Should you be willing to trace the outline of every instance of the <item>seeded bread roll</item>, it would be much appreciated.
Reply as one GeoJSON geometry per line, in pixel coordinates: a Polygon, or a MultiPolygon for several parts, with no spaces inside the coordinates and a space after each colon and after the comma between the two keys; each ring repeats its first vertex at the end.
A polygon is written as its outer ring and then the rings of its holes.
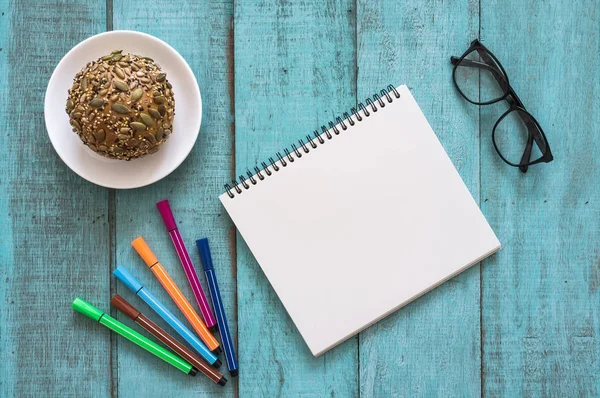
{"type": "Polygon", "coordinates": [[[131,54],[124,54],[119,50],[89,63],[75,76],[73,86],[69,90],[66,108],[73,130],[90,149],[103,156],[114,159],[130,160],[156,152],[172,132],[175,102],[172,87],[159,65],[149,58],[131,54]]]}

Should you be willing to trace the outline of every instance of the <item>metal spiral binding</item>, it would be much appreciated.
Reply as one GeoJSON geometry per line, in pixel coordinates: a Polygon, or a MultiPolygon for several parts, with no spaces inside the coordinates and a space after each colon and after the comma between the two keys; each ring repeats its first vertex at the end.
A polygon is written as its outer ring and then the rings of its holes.
{"type": "Polygon", "coordinates": [[[386,105],[386,101],[391,104],[393,101],[392,93],[396,99],[400,98],[400,94],[393,85],[388,85],[386,89],[381,90],[379,94],[374,94],[372,98],[367,98],[365,101],[366,107],[362,102],[358,104],[358,110],[353,106],[350,112],[344,112],[342,117],[336,117],[334,121],[328,122],[329,129],[324,125],[321,126],[321,135],[318,130],[314,130],[313,135],[306,135],[306,141],[302,139],[297,140],[299,145],[291,144],[289,148],[283,148],[283,155],[280,151],[276,153],[277,161],[273,157],[269,157],[270,166],[265,162],[261,162],[262,169],[256,166],[254,168],[254,174],[249,168],[246,172],[246,176],[242,174],[230,184],[225,184],[225,188],[227,193],[230,198],[235,198],[235,193],[242,194],[244,189],[247,190],[254,185],[272,175],[296,160],[302,158],[303,154],[308,154],[311,149],[316,149],[320,145],[325,143],[324,135],[327,140],[331,140],[334,136],[339,134],[370,116],[372,111],[374,113],[378,111],[378,106],[383,109],[386,105]]]}

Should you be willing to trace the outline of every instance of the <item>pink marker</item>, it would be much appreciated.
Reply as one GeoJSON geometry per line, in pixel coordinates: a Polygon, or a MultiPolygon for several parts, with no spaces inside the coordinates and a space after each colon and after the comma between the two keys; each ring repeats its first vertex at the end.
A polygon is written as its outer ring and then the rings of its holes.
{"type": "Polygon", "coordinates": [[[199,281],[195,268],[191,260],[182,238],[179,232],[170,207],[168,200],[164,200],[157,203],[157,207],[162,217],[164,223],[175,247],[179,259],[185,272],[190,285],[207,327],[213,331],[216,324],[215,318],[211,311],[209,304],[199,281]]]}

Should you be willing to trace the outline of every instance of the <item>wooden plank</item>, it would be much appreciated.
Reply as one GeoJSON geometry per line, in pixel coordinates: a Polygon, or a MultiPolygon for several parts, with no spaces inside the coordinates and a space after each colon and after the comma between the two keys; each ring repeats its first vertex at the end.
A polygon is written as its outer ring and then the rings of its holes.
{"type": "Polygon", "coordinates": [[[0,124],[4,139],[0,149],[0,164],[3,171],[0,180],[0,219],[3,229],[0,239],[0,359],[0,396],[86,396],[110,394],[110,334],[99,325],[71,310],[70,305],[76,295],[107,309],[109,281],[108,274],[109,254],[107,192],[83,180],[68,169],[56,155],[46,133],[43,114],[44,94],[52,71],[63,55],[81,40],[105,28],[104,1],[73,1],[67,4],[58,1],[20,2],[0,0],[0,124]]]}
{"type": "Polygon", "coordinates": [[[481,108],[482,166],[482,196],[483,208],[504,246],[503,250],[483,267],[483,321],[484,393],[489,396],[600,396],[600,233],[600,172],[598,130],[600,111],[597,100],[600,96],[600,9],[596,0],[576,0],[568,2],[534,2],[482,0],[482,40],[502,63],[516,92],[544,129],[555,156],[553,163],[534,166],[525,175],[501,162],[492,147],[490,130],[506,104],[481,108]]]}
{"type": "MultiPolygon", "coordinates": [[[[0,264],[8,265],[0,267],[0,302],[5,309],[9,302],[9,285],[14,267],[13,239],[12,228],[5,228],[0,237],[0,264]]],[[[9,77],[8,68],[7,54],[9,41],[9,33],[12,27],[10,21],[9,5],[8,0],[0,0],[0,81],[7,82],[9,77]]],[[[9,353],[13,352],[8,336],[9,323],[8,311],[1,310],[0,315],[0,358],[9,358],[9,353]]],[[[0,125],[1,131],[8,131],[7,112],[9,95],[6,83],[0,86],[0,125]]],[[[10,196],[6,194],[0,194],[0,225],[11,226],[10,196]]],[[[10,373],[9,366],[3,365],[0,369],[0,396],[7,396],[14,387],[14,380],[9,381],[10,373]]],[[[14,166],[7,164],[10,151],[8,146],[0,146],[0,161],[5,170],[8,166],[12,170],[14,166]]],[[[0,192],[6,192],[11,188],[10,180],[3,177],[0,181],[0,192]]]]}
{"type": "MultiPolygon", "coordinates": [[[[324,4],[319,1],[281,2],[261,2],[242,0],[235,4],[235,61],[236,171],[238,175],[255,166],[331,119],[355,103],[355,12],[352,1],[335,1],[324,4]]],[[[358,395],[357,339],[351,340],[315,360],[311,354],[241,237],[238,241],[238,285],[240,349],[240,396],[286,397],[291,396],[334,396],[349,397],[358,395]]],[[[282,224],[281,228],[293,228],[282,224]]]]}
{"type": "MultiPolygon", "coordinates": [[[[361,101],[389,85],[407,84],[475,199],[479,201],[479,163],[478,112],[476,107],[466,106],[456,93],[452,84],[450,55],[461,53],[478,31],[478,3],[466,0],[447,2],[414,1],[401,4],[383,1],[359,0],[358,5],[358,97],[361,101]]],[[[475,396],[480,394],[479,266],[475,266],[360,334],[360,388],[362,396],[475,396]]]]}
{"type": "MultiPolygon", "coordinates": [[[[203,118],[199,140],[189,157],[172,175],[149,187],[130,191],[118,191],[116,195],[116,252],[117,264],[126,266],[143,280],[150,290],[186,322],[184,318],[146,266],[130,246],[130,242],[139,235],[143,236],[189,299],[194,302],[192,293],[155,205],[158,200],[168,199],[179,223],[180,230],[203,284],[204,278],[195,243],[196,239],[208,236],[232,333],[237,336],[236,311],[235,247],[233,229],[218,200],[223,184],[232,177],[233,157],[233,94],[232,25],[233,3],[229,1],[217,2],[173,1],[162,3],[151,1],[132,2],[115,0],[113,20],[115,29],[134,29],[152,34],[171,44],[187,60],[195,74],[200,87],[203,105],[203,118]]],[[[177,391],[177,396],[234,396],[237,391],[237,380],[226,375],[230,382],[223,388],[215,385],[202,374],[192,379],[157,359],[142,357],[138,349],[127,344],[118,344],[118,371],[119,383],[116,390],[120,396],[166,397],[177,391]]],[[[140,299],[136,298],[121,285],[116,284],[118,293],[129,299],[157,323],[165,325],[140,299]]],[[[224,357],[222,371],[226,372],[224,357]]],[[[120,314],[119,319],[129,322],[120,314]]]]}

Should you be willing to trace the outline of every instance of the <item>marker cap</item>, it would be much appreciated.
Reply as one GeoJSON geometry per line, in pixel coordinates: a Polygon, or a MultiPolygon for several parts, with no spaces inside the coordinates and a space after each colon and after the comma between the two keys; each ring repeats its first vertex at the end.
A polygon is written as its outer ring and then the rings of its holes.
{"type": "Polygon", "coordinates": [[[125,267],[119,266],[113,271],[113,275],[128,287],[132,291],[137,294],[137,292],[144,286],[129,273],[125,267]]]}
{"type": "Polygon", "coordinates": [[[203,238],[196,241],[202,263],[205,271],[212,270],[213,266],[212,259],[208,242],[208,238],[203,238]]]}
{"type": "Polygon", "coordinates": [[[161,215],[166,228],[169,232],[177,228],[177,226],[172,213],[168,200],[164,200],[156,203],[156,205],[161,215]]]}
{"type": "Polygon", "coordinates": [[[131,242],[133,247],[148,266],[154,266],[158,261],[156,257],[147,244],[144,239],[140,236],[131,242]]]}
{"type": "Polygon", "coordinates": [[[119,295],[115,294],[110,300],[110,304],[122,312],[127,316],[133,320],[136,320],[140,314],[138,310],[125,300],[119,295]]]}
{"type": "Polygon", "coordinates": [[[79,298],[75,298],[75,299],[72,303],[72,308],[78,312],[94,320],[95,321],[99,321],[102,316],[104,312],[98,309],[87,302],[79,298]]]}

